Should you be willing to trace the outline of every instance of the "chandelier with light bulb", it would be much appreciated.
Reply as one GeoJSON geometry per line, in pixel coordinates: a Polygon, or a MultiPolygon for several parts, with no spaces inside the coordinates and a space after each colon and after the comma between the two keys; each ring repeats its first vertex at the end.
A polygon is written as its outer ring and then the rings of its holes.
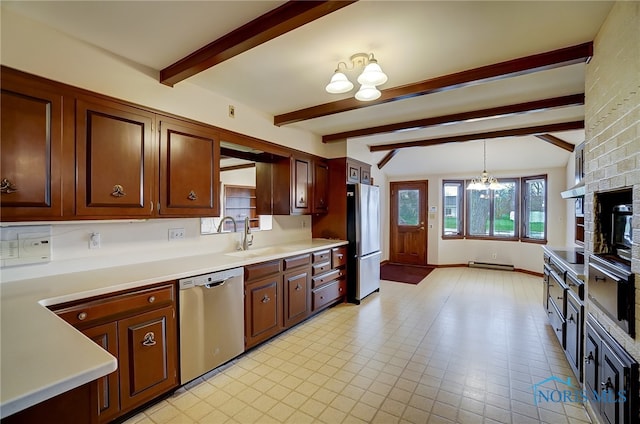
{"type": "Polygon", "coordinates": [[[492,176],[490,176],[486,170],[486,140],[484,140],[483,143],[484,160],[483,165],[484,163],[483,171],[479,177],[472,179],[470,183],[467,187],[467,190],[499,190],[505,187],[501,184],[500,184],[496,178],[492,176]]]}
{"type": "Polygon", "coordinates": [[[348,92],[352,90],[354,85],[347,77],[343,71],[350,71],[359,68],[364,68],[362,72],[357,78],[357,82],[361,85],[359,90],[354,94],[356,99],[362,101],[370,101],[378,99],[382,94],[376,87],[383,84],[389,79],[383,71],[375,58],[373,53],[358,53],[351,56],[350,60],[352,65],[350,67],[344,62],[339,62],[329,83],[325,88],[328,93],[335,94],[340,94],[348,92]]]}

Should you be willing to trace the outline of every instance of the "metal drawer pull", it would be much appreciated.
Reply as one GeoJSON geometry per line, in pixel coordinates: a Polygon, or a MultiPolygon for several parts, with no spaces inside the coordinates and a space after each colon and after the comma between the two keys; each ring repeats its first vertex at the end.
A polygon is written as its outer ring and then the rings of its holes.
{"type": "Polygon", "coordinates": [[[298,291],[302,289],[303,288],[299,285],[301,284],[297,284],[295,288],[296,291],[298,291]]]}
{"type": "Polygon", "coordinates": [[[113,191],[111,194],[111,196],[116,197],[122,197],[126,195],[126,194],[122,185],[118,184],[117,184],[113,186],[113,191]]]}
{"type": "Polygon", "coordinates": [[[13,183],[6,178],[3,178],[0,183],[0,192],[4,194],[10,194],[14,192],[17,192],[18,190],[13,183]]]}
{"type": "Polygon", "coordinates": [[[603,390],[603,392],[608,393],[610,388],[611,390],[613,387],[613,385],[610,378],[609,379],[608,377],[606,382],[601,382],[601,387],[603,390]]]}
{"type": "Polygon", "coordinates": [[[589,352],[589,355],[585,357],[585,364],[590,364],[594,359],[593,352],[589,352]]]}
{"type": "Polygon", "coordinates": [[[572,315],[566,320],[569,322],[573,322],[575,321],[573,315],[572,315]]]}
{"type": "Polygon", "coordinates": [[[88,315],[86,312],[82,312],[77,315],[78,320],[82,320],[81,321],[86,319],[88,315]]]}
{"type": "Polygon", "coordinates": [[[261,301],[263,303],[267,303],[271,300],[266,294],[261,301]]]}
{"type": "Polygon", "coordinates": [[[197,200],[197,196],[194,190],[191,190],[189,194],[188,195],[188,199],[193,201],[197,200]]]}
{"type": "Polygon", "coordinates": [[[148,298],[148,302],[150,303],[154,303],[156,299],[155,296],[151,296],[148,298]]]}
{"type": "Polygon", "coordinates": [[[605,277],[601,277],[597,275],[595,277],[595,281],[603,281],[603,282],[607,280],[607,278],[605,277]]]}
{"type": "Polygon", "coordinates": [[[145,346],[152,346],[156,345],[156,341],[154,340],[155,336],[153,332],[149,332],[144,335],[144,336],[142,344],[145,346]]]}

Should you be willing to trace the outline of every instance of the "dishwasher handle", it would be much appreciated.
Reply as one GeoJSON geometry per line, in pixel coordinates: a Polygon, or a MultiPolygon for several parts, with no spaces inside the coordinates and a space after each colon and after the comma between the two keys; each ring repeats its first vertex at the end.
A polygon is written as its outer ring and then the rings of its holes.
{"type": "Polygon", "coordinates": [[[212,289],[218,287],[222,287],[231,277],[229,277],[224,279],[213,282],[208,283],[204,284],[204,287],[208,289],[212,289]]]}

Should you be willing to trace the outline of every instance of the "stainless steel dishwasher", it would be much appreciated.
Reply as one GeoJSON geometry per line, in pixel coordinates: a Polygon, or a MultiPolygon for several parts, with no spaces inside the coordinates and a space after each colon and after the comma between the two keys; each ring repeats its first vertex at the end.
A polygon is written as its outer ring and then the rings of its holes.
{"type": "Polygon", "coordinates": [[[226,270],[179,280],[180,367],[182,384],[194,379],[241,354],[244,350],[244,330],[243,267],[226,270]]]}

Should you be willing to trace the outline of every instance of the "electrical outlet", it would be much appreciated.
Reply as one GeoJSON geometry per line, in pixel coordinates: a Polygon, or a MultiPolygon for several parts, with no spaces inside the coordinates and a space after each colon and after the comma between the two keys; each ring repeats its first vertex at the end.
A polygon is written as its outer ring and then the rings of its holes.
{"type": "Polygon", "coordinates": [[[230,118],[235,118],[235,107],[233,105],[229,105],[228,108],[228,114],[230,118]]]}
{"type": "Polygon", "coordinates": [[[184,228],[172,228],[174,229],[169,229],[168,234],[169,241],[179,240],[185,238],[185,232],[184,228]]]}
{"type": "Polygon", "coordinates": [[[101,246],[101,237],[100,233],[91,233],[89,238],[89,242],[88,245],[89,249],[99,249],[101,246]]]}

